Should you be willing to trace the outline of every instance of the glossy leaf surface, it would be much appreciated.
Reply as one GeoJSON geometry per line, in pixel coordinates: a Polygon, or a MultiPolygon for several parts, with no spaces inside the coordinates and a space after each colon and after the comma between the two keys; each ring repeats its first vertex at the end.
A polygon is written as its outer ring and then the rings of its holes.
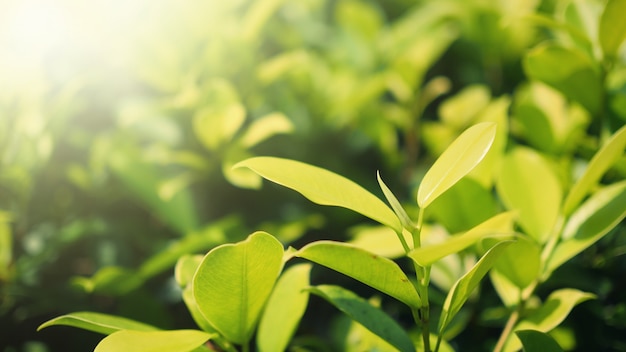
{"type": "Polygon", "coordinates": [[[401,301],[411,307],[416,308],[421,306],[421,300],[415,288],[406,275],[396,263],[386,258],[345,243],[329,241],[318,241],[303,247],[296,255],[332,269],[357,280],[401,301]]]}
{"type": "Polygon", "coordinates": [[[485,122],[477,124],[469,128],[460,135],[443,153],[435,162],[425,175],[418,189],[417,200],[420,207],[425,208],[439,196],[471,171],[482,159],[485,156],[494,140],[496,132],[496,123],[485,122]]]}
{"type": "Polygon", "coordinates": [[[406,229],[410,229],[415,226],[397,198],[395,196],[393,193],[387,186],[382,179],[379,172],[377,174],[377,179],[382,191],[383,191],[385,197],[391,206],[396,215],[400,221],[402,226],[406,229]]]}
{"type": "Polygon", "coordinates": [[[246,343],[252,335],[262,309],[282,268],[283,245],[272,236],[263,232],[256,232],[243,241],[236,244],[226,244],[215,248],[206,255],[196,272],[193,281],[193,293],[199,309],[207,320],[227,339],[238,344],[246,343]]]}
{"type": "Polygon", "coordinates": [[[154,352],[188,352],[200,346],[217,335],[195,330],[148,331],[121,330],[108,336],[97,345],[94,352],[108,352],[131,351],[154,352]]]}
{"type": "Polygon", "coordinates": [[[524,352],[562,352],[563,350],[553,338],[549,335],[545,333],[539,331],[533,330],[519,330],[515,332],[515,333],[522,343],[524,352]]]}
{"type": "Polygon", "coordinates": [[[38,330],[51,326],[58,325],[71,326],[103,334],[108,335],[120,330],[154,331],[158,330],[156,327],[129,319],[117,316],[107,314],[92,312],[75,312],[52,319],[40,325],[38,330]]]}

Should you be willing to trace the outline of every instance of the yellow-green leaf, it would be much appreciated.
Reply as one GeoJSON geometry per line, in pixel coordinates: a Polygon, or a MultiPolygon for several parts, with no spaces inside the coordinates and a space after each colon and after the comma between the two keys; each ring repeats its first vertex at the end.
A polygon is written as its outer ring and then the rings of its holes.
{"type": "Polygon", "coordinates": [[[626,0],[609,0],[606,5],[600,19],[598,35],[600,44],[604,53],[605,57],[612,57],[616,56],[622,44],[626,38],[626,22],[623,17],[626,12],[626,0]]]}
{"type": "Polygon", "coordinates": [[[112,334],[101,341],[96,347],[94,352],[110,352],[131,351],[154,352],[188,352],[200,346],[210,339],[217,335],[197,330],[148,331],[121,330],[112,334]]]}
{"type": "Polygon", "coordinates": [[[50,320],[40,325],[37,330],[56,325],[70,326],[96,332],[101,334],[108,335],[120,330],[154,331],[159,329],[150,325],[122,317],[107,314],[92,312],[73,312],[75,313],[66,314],[50,320]]]}

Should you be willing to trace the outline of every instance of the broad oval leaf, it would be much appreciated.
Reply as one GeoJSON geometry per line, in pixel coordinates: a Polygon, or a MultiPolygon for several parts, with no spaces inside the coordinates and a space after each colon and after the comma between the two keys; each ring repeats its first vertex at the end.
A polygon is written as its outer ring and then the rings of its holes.
{"type": "Polygon", "coordinates": [[[54,318],[40,325],[37,329],[38,331],[49,326],[59,325],[70,326],[87,330],[106,335],[108,335],[120,330],[155,331],[159,329],[150,325],[125,318],[102,313],[90,312],[75,312],[54,318]]]}
{"type": "Polygon", "coordinates": [[[421,307],[422,302],[415,288],[406,275],[394,261],[345,243],[330,241],[318,241],[307,245],[301,249],[295,255],[309,260],[332,269],[357,280],[395,298],[413,308],[421,307]]]}
{"type": "Polygon", "coordinates": [[[422,208],[426,207],[440,195],[452,186],[468,173],[481,161],[488,151],[494,141],[496,132],[496,123],[484,122],[475,125],[469,128],[460,135],[443,153],[435,162],[425,175],[418,189],[417,198],[418,205],[422,208]]]}
{"type": "Polygon", "coordinates": [[[550,235],[559,215],[562,196],[561,186],[557,177],[554,172],[540,154],[528,148],[518,147],[508,154],[503,160],[500,173],[496,184],[498,193],[507,208],[519,211],[519,223],[526,233],[541,243],[545,242],[550,235]]]}
{"type": "Polygon", "coordinates": [[[254,157],[238,163],[234,167],[247,167],[268,180],[292,189],[300,193],[313,202],[322,205],[343,207],[354,211],[390,227],[399,232],[402,228],[394,212],[380,199],[349,179],[322,168],[292,160],[273,157],[254,157]]]}
{"type": "Polygon", "coordinates": [[[154,352],[188,352],[200,346],[212,338],[218,335],[196,330],[147,331],[121,330],[110,335],[102,340],[96,347],[94,352],[108,352],[131,351],[154,352]]]}
{"type": "Polygon", "coordinates": [[[584,173],[569,191],[563,206],[563,211],[566,216],[572,213],[579,203],[596,184],[602,176],[612,165],[616,163],[623,154],[626,147],[626,125],[619,129],[593,157],[589,163],[584,173]]]}
{"type": "Polygon", "coordinates": [[[524,289],[540,276],[541,264],[541,249],[536,242],[524,236],[518,236],[517,241],[509,246],[496,262],[494,269],[506,277],[512,283],[520,289],[524,289]]]}
{"type": "Polygon", "coordinates": [[[543,332],[538,331],[534,330],[519,330],[514,332],[522,343],[524,352],[562,352],[563,350],[553,338],[549,335],[543,332]]]}
{"type": "Polygon", "coordinates": [[[401,351],[415,351],[415,348],[410,338],[399,324],[381,310],[373,306],[368,302],[354,293],[341,287],[332,285],[320,285],[309,288],[311,292],[325,299],[347,315],[384,340],[401,351]]]}
{"type": "Polygon", "coordinates": [[[260,352],[286,351],[289,342],[293,336],[302,317],[306,309],[309,297],[309,293],[307,289],[310,285],[309,280],[311,264],[298,264],[287,269],[280,277],[268,301],[262,317],[259,324],[257,335],[257,347],[260,352]]]}
{"type": "Polygon", "coordinates": [[[478,285],[482,279],[492,267],[497,259],[503,252],[506,247],[514,242],[510,241],[499,242],[486,252],[476,264],[464,275],[457,281],[449,292],[443,305],[438,327],[439,335],[443,335],[446,328],[453,318],[457,314],[472,292],[478,285]]]}
{"type": "Polygon", "coordinates": [[[547,264],[546,273],[549,274],[565,262],[593,244],[605,235],[626,217],[626,181],[622,181],[603,188],[595,193],[574,212],[566,224],[562,236],[562,242],[557,245],[547,264]]]}
{"type": "Polygon", "coordinates": [[[180,257],[175,266],[175,279],[179,286],[184,288],[185,287],[192,282],[193,277],[196,271],[203,259],[203,255],[193,255],[187,254],[180,257]]]}
{"type": "Polygon", "coordinates": [[[282,268],[283,245],[272,236],[264,232],[255,232],[244,241],[234,244],[227,244],[216,247],[207,254],[198,268],[193,279],[193,294],[200,311],[213,327],[229,340],[238,344],[246,343],[250,339],[262,309],[282,268]]]}
{"type": "Polygon", "coordinates": [[[605,57],[612,57],[616,56],[622,43],[623,43],[626,38],[626,23],[623,19],[623,14],[626,13],[626,0],[609,0],[606,5],[600,19],[598,35],[600,44],[604,53],[605,57]]]}

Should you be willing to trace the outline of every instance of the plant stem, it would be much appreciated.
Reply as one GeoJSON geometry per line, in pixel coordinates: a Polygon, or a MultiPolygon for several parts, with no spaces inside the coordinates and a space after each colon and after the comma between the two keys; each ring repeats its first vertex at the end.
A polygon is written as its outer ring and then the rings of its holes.
{"type": "Polygon", "coordinates": [[[518,307],[509,317],[502,333],[493,351],[496,352],[501,352],[503,349],[505,344],[508,339],[509,335],[513,332],[513,329],[517,322],[519,318],[522,305],[520,301],[520,305],[518,307]]]}

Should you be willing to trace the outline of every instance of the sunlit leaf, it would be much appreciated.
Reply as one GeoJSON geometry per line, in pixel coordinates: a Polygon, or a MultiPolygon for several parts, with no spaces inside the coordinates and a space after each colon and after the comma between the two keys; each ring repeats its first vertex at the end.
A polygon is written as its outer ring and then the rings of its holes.
{"type": "Polygon", "coordinates": [[[242,136],[239,140],[244,147],[249,148],[277,134],[283,134],[293,131],[294,127],[290,120],[282,113],[271,113],[253,121],[247,128],[242,136]]]}
{"type": "Polygon", "coordinates": [[[442,335],[450,322],[459,311],[470,295],[494,264],[497,259],[503,252],[506,247],[512,243],[510,240],[506,242],[500,242],[495,245],[483,255],[479,261],[475,264],[473,268],[457,281],[453,287],[449,292],[443,305],[438,327],[439,335],[442,335]]]}
{"type": "Polygon", "coordinates": [[[549,335],[545,333],[539,331],[533,330],[519,330],[514,332],[522,343],[524,352],[562,352],[563,350],[553,338],[549,335]]]}
{"type": "Polygon", "coordinates": [[[182,298],[186,306],[189,313],[194,321],[203,331],[211,333],[218,332],[206,319],[199,309],[197,303],[193,294],[193,289],[191,284],[183,289],[182,294],[182,298]]]}
{"type": "MultiPolygon", "coordinates": [[[[406,254],[402,245],[396,238],[393,230],[386,226],[380,225],[360,225],[350,229],[353,239],[347,242],[355,246],[378,255],[389,258],[397,258],[406,254]]],[[[411,234],[407,231],[403,231],[404,240],[408,243],[413,240],[411,234]]]]}
{"type": "Polygon", "coordinates": [[[309,288],[311,292],[322,297],[353,319],[401,351],[416,351],[410,338],[398,323],[381,310],[373,306],[368,302],[350,291],[339,286],[327,285],[320,285],[309,288]]]}
{"type": "Polygon", "coordinates": [[[96,347],[94,352],[108,352],[131,351],[154,352],[188,352],[200,346],[210,339],[216,336],[216,334],[210,334],[202,331],[194,330],[149,331],[142,331],[122,330],[112,334],[101,341],[96,347]]]}
{"type": "Polygon", "coordinates": [[[241,32],[244,39],[248,41],[252,41],[260,35],[262,28],[283,1],[284,0],[260,0],[252,3],[242,20],[242,25],[241,32]]]}
{"type": "Polygon", "coordinates": [[[557,245],[547,264],[546,273],[550,273],[565,262],[593,244],[605,235],[613,228],[619,224],[626,216],[626,181],[622,181],[605,187],[595,193],[576,210],[571,216],[565,226],[562,236],[562,242],[557,245]]]}
{"type": "MultiPolygon", "coordinates": [[[[392,192],[383,181],[378,172],[377,174],[377,179],[380,186],[386,198],[399,220],[403,228],[407,230],[412,230],[416,225],[412,221],[398,200],[392,192]]],[[[404,248],[409,249],[408,245],[402,233],[398,233],[397,235],[404,248]]]]}
{"type": "Polygon", "coordinates": [[[416,308],[421,307],[421,300],[415,288],[406,275],[395,262],[388,259],[366,251],[349,244],[330,241],[319,241],[309,244],[296,253],[296,255],[332,269],[357,280],[395,298],[411,307],[416,308]]]}
{"type": "Polygon", "coordinates": [[[463,129],[467,127],[480,111],[488,105],[491,98],[491,94],[488,87],[481,85],[473,85],[465,88],[451,98],[445,100],[439,107],[439,114],[441,121],[448,125],[452,126],[458,129],[463,129]]]}
{"type": "Polygon", "coordinates": [[[229,148],[222,163],[222,171],[227,180],[232,184],[239,187],[251,189],[260,189],[262,185],[262,178],[258,174],[247,168],[234,168],[233,166],[238,162],[253,156],[245,149],[243,149],[239,146],[234,146],[229,148]]]}
{"type": "Polygon", "coordinates": [[[125,295],[141,286],[145,280],[139,273],[125,268],[114,266],[106,266],[97,271],[92,277],[75,277],[71,280],[75,285],[80,286],[85,292],[94,293],[100,293],[112,295],[125,295]]]}
{"type": "Polygon", "coordinates": [[[612,57],[616,56],[622,44],[626,38],[626,23],[623,19],[622,14],[626,13],[626,0],[609,0],[606,5],[600,19],[599,27],[598,31],[599,41],[605,56],[606,57],[612,57]]]}
{"type": "Polygon", "coordinates": [[[472,126],[462,133],[443,153],[436,161],[426,174],[423,179],[418,189],[417,200],[420,207],[425,208],[440,195],[452,186],[475,167],[482,159],[489,149],[495,137],[496,129],[496,124],[486,122],[472,126]]]}
{"type": "Polygon", "coordinates": [[[281,243],[272,236],[263,232],[257,232],[249,236],[247,240],[234,244],[227,244],[216,247],[207,254],[197,270],[193,280],[193,293],[199,309],[212,326],[216,328],[222,335],[232,342],[240,344],[245,343],[250,339],[262,310],[282,267],[283,247],[281,243]]]}
{"type": "Polygon", "coordinates": [[[277,282],[268,301],[259,324],[257,335],[257,346],[260,352],[285,351],[295,332],[307,306],[309,295],[308,289],[311,264],[298,264],[287,269],[281,276],[277,282]]]}
{"type": "Polygon", "coordinates": [[[541,249],[536,242],[524,236],[518,236],[516,242],[510,245],[504,250],[504,254],[497,260],[494,269],[503,275],[519,288],[522,289],[529,285],[538,278],[541,266],[541,249]]]}
{"type": "Polygon", "coordinates": [[[200,264],[203,258],[203,255],[195,255],[185,254],[177,261],[174,272],[176,281],[180,287],[185,287],[191,283],[196,270],[200,264]]]}
{"type": "Polygon", "coordinates": [[[102,313],[90,312],[73,312],[75,313],[66,314],[50,320],[40,325],[37,330],[56,325],[70,326],[87,330],[106,335],[108,335],[120,330],[154,331],[159,329],[150,325],[125,318],[102,313]]]}
{"type": "Polygon", "coordinates": [[[520,288],[516,285],[508,278],[503,274],[495,270],[491,270],[488,274],[496,292],[506,307],[513,307],[518,304],[521,298],[521,292],[520,288]]]}
{"type": "Polygon", "coordinates": [[[380,199],[349,179],[324,169],[293,160],[271,157],[256,157],[239,162],[235,167],[248,167],[266,179],[297,191],[316,204],[344,207],[352,210],[399,231],[402,229],[401,225],[393,211],[380,199]]]}
{"type": "MultiPolygon", "coordinates": [[[[419,248],[413,250],[407,255],[412,259],[420,266],[427,266],[448,255],[459,252],[475,243],[479,240],[487,236],[500,235],[513,235],[513,226],[514,212],[505,212],[497,215],[476,226],[463,234],[452,236],[444,242],[432,245],[425,245],[419,248]]],[[[508,237],[501,237],[502,241],[508,237]]]]}
{"type": "Polygon", "coordinates": [[[502,162],[500,174],[496,184],[499,195],[508,209],[519,211],[519,223],[526,233],[541,243],[546,241],[551,232],[559,214],[562,195],[561,185],[555,173],[541,155],[530,149],[521,147],[517,147],[506,156],[502,162]]]}
{"type": "Polygon", "coordinates": [[[624,153],[626,146],[626,126],[623,126],[611,137],[593,157],[589,163],[584,173],[571,189],[568,194],[564,203],[563,211],[566,216],[570,214],[578,206],[580,202],[597,183],[602,176],[624,153]]]}

